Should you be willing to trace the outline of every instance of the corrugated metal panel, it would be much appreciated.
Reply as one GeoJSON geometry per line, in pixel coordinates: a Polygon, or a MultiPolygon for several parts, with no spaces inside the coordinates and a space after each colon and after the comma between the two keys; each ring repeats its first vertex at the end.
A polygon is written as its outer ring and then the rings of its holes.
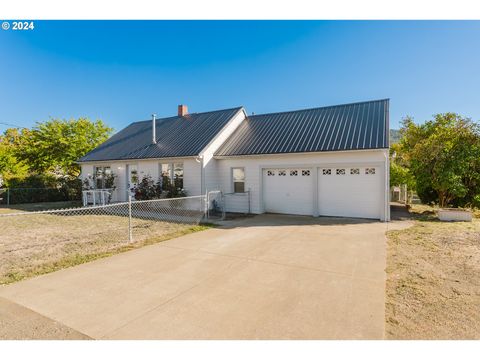
{"type": "Polygon", "coordinates": [[[287,112],[249,116],[216,153],[215,156],[229,156],[263,154],[295,153],[385,148],[389,147],[388,127],[389,99],[379,100],[318,108],[287,112]]]}
{"type": "Polygon", "coordinates": [[[202,113],[193,113],[183,117],[174,117],[157,119],[156,126],[157,144],[152,144],[152,121],[150,120],[133,123],[113,136],[98,147],[87,154],[79,160],[80,162],[93,161],[150,158],[179,157],[198,155],[227,123],[242,107],[202,113]]]}

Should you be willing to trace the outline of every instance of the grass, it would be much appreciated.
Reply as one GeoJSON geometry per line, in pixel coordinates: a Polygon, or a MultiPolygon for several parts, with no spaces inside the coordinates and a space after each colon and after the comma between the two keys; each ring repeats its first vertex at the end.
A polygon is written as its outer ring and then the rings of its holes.
{"type": "Polygon", "coordinates": [[[386,337],[390,339],[480,339],[480,220],[475,218],[472,222],[447,223],[438,221],[433,208],[423,205],[414,205],[410,211],[415,222],[413,226],[407,229],[388,232],[386,311],[386,337]]]}
{"type": "Polygon", "coordinates": [[[0,280],[0,284],[8,284],[13,282],[91,261],[191,233],[208,229],[211,225],[195,225],[137,219],[132,219],[132,227],[133,243],[128,243],[128,218],[110,215],[81,215],[61,216],[53,214],[30,214],[32,215],[0,217],[0,280]]]}

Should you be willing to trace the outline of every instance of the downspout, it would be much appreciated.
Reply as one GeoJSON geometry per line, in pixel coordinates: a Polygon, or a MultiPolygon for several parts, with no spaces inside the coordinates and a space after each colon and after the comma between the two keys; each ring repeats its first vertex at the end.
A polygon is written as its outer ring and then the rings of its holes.
{"type": "Polygon", "coordinates": [[[389,192],[390,187],[389,182],[389,157],[387,154],[388,150],[384,150],[385,166],[385,180],[384,178],[385,183],[384,200],[385,198],[384,205],[384,212],[385,220],[383,221],[387,222],[390,221],[390,209],[389,198],[390,190],[389,192]]]}

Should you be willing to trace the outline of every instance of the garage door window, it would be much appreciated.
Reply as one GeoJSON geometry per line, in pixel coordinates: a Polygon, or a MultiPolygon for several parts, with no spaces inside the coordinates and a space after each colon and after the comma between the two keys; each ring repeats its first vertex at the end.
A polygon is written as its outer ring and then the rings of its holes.
{"type": "Polygon", "coordinates": [[[275,176],[275,171],[271,170],[268,170],[267,172],[267,176],[275,176]]]}
{"type": "Polygon", "coordinates": [[[323,175],[331,175],[331,169],[323,169],[322,172],[323,175]]]}
{"type": "Polygon", "coordinates": [[[345,169],[336,169],[336,175],[345,175],[345,169]]]}
{"type": "Polygon", "coordinates": [[[358,168],[351,168],[350,170],[350,174],[353,175],[359,175],[360,173],[360,169],[358,168]]]}
{"type": "Polygon", "coordinates": [[[375,173],[375,168],[366,168],[365,170],[365,174],[368,175],[374,175],[375,173]]]}
{"type": "Polygon", "coordinates": [[[298,176],[298,170],[290,170],[290,176],[298,176]]]}
{"type": "Polygon", "coordinates": [[[245,189],[245,173],[244,168],[232,168],[233,186],[234,193],[244,193],[245,189]]]}
{"type": "Polygon", "coordinates": [[[302,170],[302,176],[310,176],[310,170],[302,170]]]}

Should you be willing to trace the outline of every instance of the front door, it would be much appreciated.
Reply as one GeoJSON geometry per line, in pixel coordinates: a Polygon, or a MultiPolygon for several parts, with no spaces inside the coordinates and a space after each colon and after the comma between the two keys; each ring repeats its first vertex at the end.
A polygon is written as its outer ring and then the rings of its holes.
{"type": "Polygon", "coordinates": [[[134,189],[138,183],[138,169],[136,164],[128,164],[126,168],[126,173],[127,171],[126,177],[127,181],[126,183],[127,201],[128,199],[128,195],[131,195],[133,200],[135,192],[134,189]]]}

